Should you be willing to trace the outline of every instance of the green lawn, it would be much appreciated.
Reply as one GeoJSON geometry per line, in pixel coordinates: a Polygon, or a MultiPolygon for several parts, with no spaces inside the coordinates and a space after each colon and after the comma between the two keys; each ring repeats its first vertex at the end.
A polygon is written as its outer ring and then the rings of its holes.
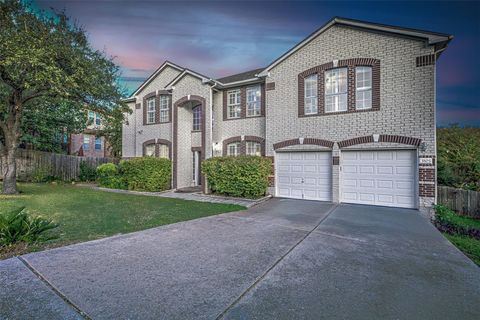
{"type": "Polygon", "coordinates": [[[0,248],[0,259],[27,252],[79,242],[142,230],[167,224],[199,218],[227,212],[243,210],[242,206],[226,204],[217,204],[147,196],[122,194],[94,190],[89,188],[68,185],[34,184],[19,184],[20,195],[11,196],[0,195],[0,213],[20,207],[25,206],[30,213],[52,220],[60,226],[53,231],[59,238],[31,246],[19,245],[8,248],[0,248]]]}
{"type": "Polygon", "coordinates": [[[445,233],[443,233],[445,237],[464,253],[473,261],[480,267],[480,240],[475,239],[471,237],[458,235],[452,235],[445,233]]]}

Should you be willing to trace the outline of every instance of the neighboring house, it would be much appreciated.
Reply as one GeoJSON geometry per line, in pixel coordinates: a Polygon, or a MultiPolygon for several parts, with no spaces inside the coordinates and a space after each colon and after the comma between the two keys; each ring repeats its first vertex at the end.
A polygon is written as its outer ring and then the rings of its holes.
{"type": "Polygon", "coordinates": [[[88,111],[88,126],[82,133],[74,134],[70,134],[69,141],[68,153],[72,155],[91,157],[109,157],[111,156],[108,145],[104,137],[98,135],[98,131],[102,128],[102,118],[99,113],[92,111],[88,111]]]}
{"type": "Polygon", "coordinates": [[[204,178],[199,171],[201,161],[212,156],[250,154],[270,157],[274,161],[275,174],[270,181],[270,192],[276,196],[294,198],[412,208],[424,208],[430,206],[436,198],[435,83],[435,62],[453,36],[431,32],[389,26],[341,18],[334,18],[290,50],[266,67],[219,79],[214,79],[170,62],[164,62],[126,101],[134,113],[128,114],[128,123],[123,126],[123,157],[138,157],[146,155],[169,157],[173,163],[173,189],[204,184],[204,178]]]}

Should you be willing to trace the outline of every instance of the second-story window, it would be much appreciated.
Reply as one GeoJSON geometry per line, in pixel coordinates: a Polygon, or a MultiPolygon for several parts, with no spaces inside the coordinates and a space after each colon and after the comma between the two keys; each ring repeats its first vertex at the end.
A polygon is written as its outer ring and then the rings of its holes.
{"type": "Polygon", "coordinates": [[[325,112],[334,112],[347,111],[347,68],[338,68],[336,69],[332,69],[325,72],[325,112]]]}
{"type": "Polygon", "coordinates": [[[255,85],[257,86],[252,86],[247,88],[246,90],[247,100],[247,116],[251,117],[252,116],[260,116],[261,114],[261,92],[260,85],[255,85]]]}
{"type": "Polygon", "coordinates": [[[155,123],[155,115],[156,111],[155,104],[155,98],[151,98],[147,100],[147,124],[150,124],[155,123]]]}
{"type": "Polygon", "coordinates": [[[233,90],[227,92],[227,117],[230,119],[236,118],[240,118],[241,112],[241,111],[240,90],[233,90]]]}
{"type": "Polygon", "coordinates": [[[317,83],[317,74],[314,74],[309,76],[304,79],[304,95],[305,93],[304,100],[304,113],[307,115],[311,114],[315,114],[318,112],[317,103],[317,94],[318,90],[317,83]]]}
{"type": "Polygon", "coordinates": [[[355,68],[356,74],[356,103],[355,105],[357,110],[368,109],[372,108],[372,68],[370,67],[361,66],[355,68]]]}
{"type": "Polygon", "coordinates": [[[160,96],[160,122],[169,122],[169,101],[170,97],[165,95],[161,95],[163,96],[160,96]]]}
{"type": "Polygon", "coordinates": [[[201,130],[201,126],[202,114],[201,105],[198,105],[192,109],[193,115],[193,130],[195,131],[199,131],[201,130]]]}
{"type": "Polygon", "coordinates": [[[93,125],[95,122],[95,112],[91,111],[89,111],[88,114],[88,120],[90,125],[93,125]]]}

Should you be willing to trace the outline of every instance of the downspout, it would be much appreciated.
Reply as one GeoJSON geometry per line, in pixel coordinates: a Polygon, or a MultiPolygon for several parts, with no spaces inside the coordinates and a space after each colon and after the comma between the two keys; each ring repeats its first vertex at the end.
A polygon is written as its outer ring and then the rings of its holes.
{"type": "Polygon", "coordinates": [[[138,132],[137,131],[137,110],[136,106],[137,104],[137,97],[135,97],[134,110],[133,116],[134,114],[134,155],[132,156],[137,157],[137,136],[138,132]]]}
{"type": "Polygon", "coordinates": [[[214,83],[211,87],[210,85],[210,100],[209,111],[210,115],[209,120],[210,132],[209,147],[211,151],[210,157],[213,157],[213,89],[217,84],[215,81],[214,83]]]}

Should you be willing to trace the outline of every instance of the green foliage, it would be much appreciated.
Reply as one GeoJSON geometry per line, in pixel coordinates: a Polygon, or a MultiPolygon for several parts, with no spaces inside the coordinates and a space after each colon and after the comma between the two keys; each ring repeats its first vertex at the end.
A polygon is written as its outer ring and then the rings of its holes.
{"type": "Polygon", "coordinates": [[[444,234],[447,239],[451,242],[463,252],[479,266],[480,266],[480,240],[475,239],[467,236],[456,235],[444,234]]]}
{"type": "Polygon", "coordinates": [[[224,194],[229,196],[249,198],[257,198],[265,195],[268,187],[268,177],[271,173],[272,169],[270,160],[256,156],[240,156],[236,157],[213,157],[202,162],[202,171],[206,176],[208,180],[209,186],[213,192],[224,194]]]}
{"type": "Polygon", "coordinates": [[[101,187],[116,189],[126,189],[127,187],[126,183],[124,179],[120,174],[118,166],[113,163],[107,163],[101,165],[97,167],[97,181],[101,187]]]}
{"type": "Polygon", "coordinates": [[[83,160],[80,163],[80,172],[79,177],[80,181],[95,181],[97,172],[95,167],[91,165],[87,162],[87,161],[83,160]]]}
{"type": "Polygon", "coordinates": [[[52,221],[44,219],[40,217],[32,217],[23,207],[6,213],[0,213],[0,245],[3,246],[11,245],[18,242],[32,243],[41,240],[46,240],[43,236],[46,231],[58,227],[52,221]]]}
{"type": "MultiPolygon", "coordinates": [[[[121,108],[114,108],[109,114],[109,115],[104,117],[103,125],[103,129],[98,133],[106,138],[108,142],[110,154],[114,157],[121,158],[122,142],[122,126],[124,123],[124,117],[125,111],[121,108]]],[[[131,112],[131,110],[128,111],[131,112]]]]}
{"type": "Polygon", "coordinates": [[[453,126],[449,128],[443,128],[437,129],[438,183],[443,185],[472,190],[480,191],[480,128],[461,128],[457,126],[453,126]]]}
{"type": "Polygon", "coordinates": [[[120,162],[119,169],[120,173],[124,180],[129,190],[147,191],[156,192],[170,189],[171,183],[171,163],[170,159],[150,157],[145,157],[141,158],[137,158],[129,160],[124,160],[120,162]]]}
{"type": "Polygon", "coordinates": [[[32,177],[32,182],[39,183],[47,182],[49,176],[52,168],[48,167],[40,166],[42,167],[36,167],[33,172],[32,177]]]}
{"type": "Polygon", "coordinates": [[[438,228],[442,231],[446,232],[450,234],[454,234],[465,235],[480,239],[480,220],[467,217],[461,216],[455,213],[455,212],[443,205],[437,205],[434,207],[436,215],[435,223],[438,228]]]}

